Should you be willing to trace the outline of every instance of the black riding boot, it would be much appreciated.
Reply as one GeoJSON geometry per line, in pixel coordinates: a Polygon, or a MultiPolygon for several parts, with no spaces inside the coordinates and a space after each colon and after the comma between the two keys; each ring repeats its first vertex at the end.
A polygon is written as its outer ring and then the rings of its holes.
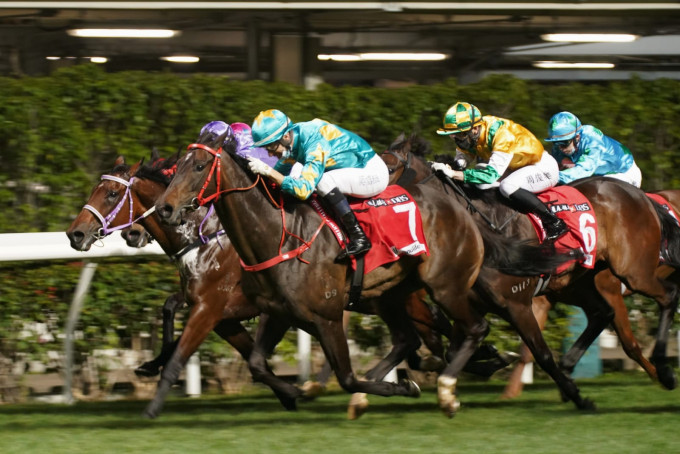
{"type": "Polygon", "coordinates": [[[533,193],[524,189],[518,189],[508,197],[519,211],[526,213],[532,213],[540,218],[546,233],[546,241],[551,241],[560,237],[568,231],[568,227],[564,221],[553,214],[551,210],[533,193]]]}
{"type": "Polygon", "coordinates": [[[371,248],[371,244],[360,225],[345,196],[336,187],[322,198],[333,208],[336,218],[340,220],[349,239],[349,243],[346,248],[338,256],[335,260],[341,260],[353,256],[359,256],[367,252],[371,248]]]}

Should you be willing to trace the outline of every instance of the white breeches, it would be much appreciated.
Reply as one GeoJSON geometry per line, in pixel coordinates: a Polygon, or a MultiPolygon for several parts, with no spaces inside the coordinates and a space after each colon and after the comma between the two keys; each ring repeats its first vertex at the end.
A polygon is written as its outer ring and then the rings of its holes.
{"type": "Polygon", "coordinates": [[[610,178],[618,179],[633,185],[638,188],[642,187],[641,186],[641,181],[642,177],[641,172],[638,166],[634,162],[629,170],[623,173],[611,174],[603,175],[610,178]]]}
{"type": "Polygon", "coordinates": [[[389,172],[387,167],[381,157],[376,154],[374,157],[369,160],[364,168],[347,168],[325,171],[320,180],[316,189],[318,194],[323,196],[329,193],[332,189],[337,187],[340,192],[346,195],[359,198],[365,198],[372,197],[383,191],[387,187],[389,180],[389,172]]]}
{"type": "Polygon", "coordinates": [[[544,151],[541,160],[537,163],[532,165],[528,165],[514,171],[500,181],[499,190],[504,197],[508,197],[516,191],[521,188],[533,193],[537,193],[557,185],[559,180],[559,168],[557,162],[548,152],[544,151]]]}

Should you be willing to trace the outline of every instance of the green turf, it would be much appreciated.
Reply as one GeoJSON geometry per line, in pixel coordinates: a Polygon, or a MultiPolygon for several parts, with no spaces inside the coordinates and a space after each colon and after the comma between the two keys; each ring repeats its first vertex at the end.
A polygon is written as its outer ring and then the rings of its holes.
{"type": "Polygon", "coordinates": [[[596,412],[579,412],[571,403],[563,404],[552,382],[542,381],[527,387],[522,397],[513,401],[498,400],[504,384],[499,381],[461,383],[459,396],[463,406],[455,418],[449,419],[437,410],[435,390],[427,388],[419,399],[371,397],[370,411],[357,421],[346,421],[347,394],[339,392],[330,393],[312,402],[300,403],[298,412],[285,412],[266,389],[248,395],[204,397],[199,399],[171,397],[159,419],[150,421],[140,417],[146,401],[79,403],[71,406],[47,404],[0,405],[0,454],[59,453],[248,453],[477,453],[617,453],[680,453],[680,391],[665,391],[640,373],[616,373],[596,379],[578,381],[583,394],[593,399],[599,408],[596,412]]]}

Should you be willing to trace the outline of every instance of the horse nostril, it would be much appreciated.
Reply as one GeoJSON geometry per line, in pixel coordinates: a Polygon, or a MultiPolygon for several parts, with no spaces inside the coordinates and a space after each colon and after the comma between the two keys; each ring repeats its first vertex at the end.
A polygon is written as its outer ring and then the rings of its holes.
{"type": "Polygon", "coordinates": [[[173,211],[173,207],[166,203],[158,208],[157,210],[160,217],[166,219],[168,218],[172,215],[173,211]]]}
{"type": "Polygon", "coordinates": [[[84,240],[85,236],[83,232],[81,231],[76,231],[78,230],[71,232],[70,231],[67,235],[71,241],[75,244],[81,244],[84,240]]]}

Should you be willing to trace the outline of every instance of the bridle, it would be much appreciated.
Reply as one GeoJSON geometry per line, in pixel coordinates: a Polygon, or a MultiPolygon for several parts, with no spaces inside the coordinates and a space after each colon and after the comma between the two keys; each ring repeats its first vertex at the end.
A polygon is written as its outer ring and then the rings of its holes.
{"type": "Polygon", "coordinates": [[[96,208],[88,204],[83,207],[94,214],[103,226],[98,231],[96,235],[97,239],[101,239],[114,232],[128,227],[151,214],[155,211],[155,206],[148,210],[136,219],[133,219],[133,201],[130,188],[136,177],[131,177],[129,181],[119,177],[105,174],[101,176],[101,180],[108,180],[116,182],[123,185],[126,189],[123,196],[117,205],[107,216],[103,216],[96,208]],[[129,218],[128,222],[114,227],[110,227],[113,220],[121,210],[126,200],[129,202],[129,218]]]}
{"type": "MultiPolygon", "coordinates": [[[[402,163],[403,172],[395,183],[401,186],[404,186],[412,183],[416,176],[416,171],[411,167],[412,153],[407,153],[406,159],[402,158],[397,152],[391,150],[387,150],[382,154],[388,154],[396,158],[401,165],[402,163]]],[[[388,168],[389,174],[394,174],[400,167],[396,167],[394,168],[388,168]]]]}

